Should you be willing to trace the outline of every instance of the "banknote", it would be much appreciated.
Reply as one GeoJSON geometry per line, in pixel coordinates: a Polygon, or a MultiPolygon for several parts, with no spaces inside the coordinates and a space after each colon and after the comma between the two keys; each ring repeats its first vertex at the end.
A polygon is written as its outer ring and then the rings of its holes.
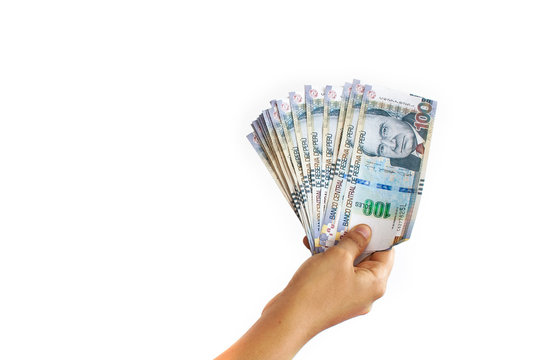
{"type": "MultiPolygon", "coordinates": [[[[251,144],[256,152],[259,156],[261,160],[264,164],[279,188],[283,195],[287,198],[287,194],[285,189],[283,187],[276,175],[276,173],[273,168],[268,157],[263,149],[261,145],[261,141],[257,135],[254,132],[247,135],[247,139],[251,144]]],[[[292,209],[295,210],[294,203],[289,203],[292,209]]],[[[299,218],[301,221],[300,217],[299,218]]]]}
{"type": "Polygon", "coordinates": [[[253,130],[257,137],[257,144],[261,147],[264,152],[272,170],[279,183],[280,187],[284,190],[287,201],[294,207],[292,197],[289,193],[287,187],[286,182],[280,170],[273,150],[269,143],[268,137],[265,133],[261,124],[262,113],[251,125],[253,130]]]}
{"type": "Polygon", "coordinates": [[[303,182],[301,153],[299,149],[295,132],[293,119],[291,111],[291,107],[288,99],[283,99],[279,100],[272,100],[271,104],[275,112],[277,112],[277,117],[280,123],[291,160],[292,168],[300,190],[300,196],[301,202],[304,207],[307,200],[306,193],[303,182]]]}
{"type": "Polygon", "coordinates": [[[330,186],[328,202],[325,213],[320,234],[318,243],[325,247],[332,246],[336,237],[337,224],[341,211],[341,205],[346,185],[346,181],[349,168],[349,161],[354,144],[354,139],[364,91],[364,87],[359,80],[354,80],[352,85],[350,94],[344,94],[347,107],[343,128],[343,132],[336,162],[335,176],[330,186]]]}
{"type": "MultiPolygon", "coordinates": [[[[308,211],[311,215],[310,220],[310,227],[313,223],[313,198],[311,182],[311,167],[310,154],[308,140],[309,135],[308,131],[306,110],[304,92],[298,92],[294,91],[289,93],[289,99],[297,143],[299,147],[302,167],[303,181],[304,187],[306,194],[308,211]]],[[[319,236],[313,226],[311,232],[314,240],[319,236]]]]}
{"type": "Polygon", "coordinates": [[[335,238],[339,240],[352,226],[362,223],[368,224],[372,229],[372,238],[362,258],[375,251],[384,250],[409,238],[411,233],[423,188],[428,157],[437,105],[435,101],[426,98],[381,87],[373,86],[365,89],[358,134],[354,148],[350,166],[351,170],[335,238]]]}
{"type": "Polygon", "coordinates": [[[270,137],[274,139],[274,143],[277,149],[283,165],[286,176],[291,185],[292,191],[291,195],[294,203],[297,209],[299,208],[301,203],[300,196],[300,192],[298,182],[294,172],[292,160],[290,152],[288,150],[288,146],[286,142],[284,130],[279,119],[277,110],[272,104],[272,108],[265,111],[266,118],[269,119],[269,124],[271,124],[272,129],[270,137]]]}
{"type": "Polygon", "coordinates": [[[311,233],[309,225],[309,217],[305,205],[305,198],[302,193],[298,168],[294,152],[291,152],[287,138],[288,130],[283,125],[280,119],[279,111],[277,102],[274,100],[270,102],[272,107],[269,109],[268,113],[272,126],[275,131],[277,142],[280,148],[280,152],[283,157],[287,167],[286,172],[292,183],[294,193],[291,195],[296,209],[301,219],[307,233],[311,233]]]}
{"type": "Polygon", "coordinates": [[[365,85],[358,80],[339,86],[304,86],[304,91],[289,92],[287,97],[269,102],[271,107],[262,111],[252,124],[253,132],[248,135],[248,139],[298,218],[307,236],[313,255],[337,244],[350,228],[360,223],[367,223],[372,229],[372,241],[357,262],[376,251],[385,250],[410,238],[422,193],[437,104],[434,100],[378,86],[365,85]]]}
{"type": "Polygon", "coordinates": [[[280,144],[278,138],[276,130],[273,125],[271,119],[271,115],[272,109],[265,109],[262,114],[262,126],[267,137],[269,143],[271,147],[277,161],[277,165],[279,168],[285,181],[287,187],[290,191],[291,196],[294,200],[295,195],[294,188],[294,181],[288,169],[286,157],[280,144]]]}
{"type": "Polygon", "coordinates": [[[343,127],[343,123],[345,112],[345,102],[341,101],[343,90],[350,91],[352,84],[346,83],[342,88],[329,85],[325,86],[324,102],[322,154],[322,160],[323,168],[322,172],[323,180],[321,199],[322,205],[322,217],[327,206],[328,192],[330,184],[333,179],[337,157],[337,151],[341,136],[341,131],[343,127]]]}
{"type": "Polygon", "coordinates": [[[263,162],[267,165],[268,170],[272,172],[272,176],[276,179],[280,189],[285,194],[288,201],[303,225],[305,229],[306,233],[310,233],[309,222],[306,218],[306,211],[295,198],[291,185],[292,179],[287,179],[285,172],[280,166],[280,161],[277,159],[280,157],[275,146],[276,142],[273,142],[274,146],[272,146],[272,138],[270,130],[267,126],[271,125],[263,119],[265,118],[269,119],[270,115],[268,109],[259,116],[258,120],[252,123],[252,128],[254,129],[253,136],[248,135],[248,139],[260,157],[264,154],[263,162]]]}
{"type": "Polygon", "coordinates": [[[313,203],[312,207],[314,211],[313,222],[313,228],[317,235],[320,231],[322,205],[323,205],[321,197],[323,176],[322,178],[322,147],[324,107],[324,89],[313,87],[310,85],[305,85],[306,116],[308,131],[308,143],[310,154],[310,172],[312,191],[312,199],[313,203]]]}

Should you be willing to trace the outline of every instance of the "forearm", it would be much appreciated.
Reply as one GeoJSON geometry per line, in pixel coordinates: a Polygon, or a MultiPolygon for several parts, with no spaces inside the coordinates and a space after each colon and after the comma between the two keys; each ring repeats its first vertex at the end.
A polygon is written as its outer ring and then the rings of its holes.
{"type": "Polygon", "coordinates": [[[276,360],[291,359],[309,339],[315,335],[309,331],[311,327],[306,317],[301,315],[300,311],[289,307],[285,308],[277,306],[273,306],[265,311],[255,324],[230,348],[217,358],[219,360],[239,359],[262,360],[276,360]]]}

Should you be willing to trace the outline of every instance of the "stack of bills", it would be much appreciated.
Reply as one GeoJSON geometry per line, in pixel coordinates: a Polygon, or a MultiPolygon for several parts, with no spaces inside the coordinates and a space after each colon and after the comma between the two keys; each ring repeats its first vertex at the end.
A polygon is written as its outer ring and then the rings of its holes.
{"type": "Polygon", "coordinates": [[[253,132],[247,136],[304,228],[313,254],[321,252],[338,243],[340,238],[352,227],[361,223],[368,224],[372,230],[372,240],[359,260],[376,251],[384,250],[409,239],[422,192],[437,102],[426,98],[381,87],[363,84],[358,80],[340,86],[317,87],[305,84],[303,91],[292,91],[286,98],[270,101],[270,108],[263,111],[252,124],[253,132]]]}

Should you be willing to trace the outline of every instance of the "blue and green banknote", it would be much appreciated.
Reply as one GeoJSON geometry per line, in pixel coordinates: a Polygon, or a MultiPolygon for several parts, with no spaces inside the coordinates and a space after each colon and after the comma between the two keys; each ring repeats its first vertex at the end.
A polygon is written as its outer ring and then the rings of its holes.
{"type": "Polygon", "coordinates": [[[372,238],[365,252],[359,259],[377,251],[385,250],[410,238],[423,189],[437,103],[431,99],[354,80],[339,86],[328,85],[322,86],[305,85],[303,90],[289,92],[288,96],[270,101],[270,108],[264,110],[252,124],[253,132],[248,135],[248,139],[301,223],[308,239],[313,254],[322,252],[339,243],[340,239],[355,225],[365,223],[372,228],[372,238]]]}

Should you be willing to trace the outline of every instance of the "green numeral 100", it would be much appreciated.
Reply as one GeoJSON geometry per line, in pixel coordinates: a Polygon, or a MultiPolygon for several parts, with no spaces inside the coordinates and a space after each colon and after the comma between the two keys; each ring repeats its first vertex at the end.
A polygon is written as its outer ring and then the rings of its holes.
{"type": "Polygon", "coordinates": [[[363,213],[367,216],[373,215],[377,218],[386,218],[390,217],[390,203],[384,203],[380,201],[375,202],[370,199],[366,199],[364,203],[363,209],[363,213]]]}

